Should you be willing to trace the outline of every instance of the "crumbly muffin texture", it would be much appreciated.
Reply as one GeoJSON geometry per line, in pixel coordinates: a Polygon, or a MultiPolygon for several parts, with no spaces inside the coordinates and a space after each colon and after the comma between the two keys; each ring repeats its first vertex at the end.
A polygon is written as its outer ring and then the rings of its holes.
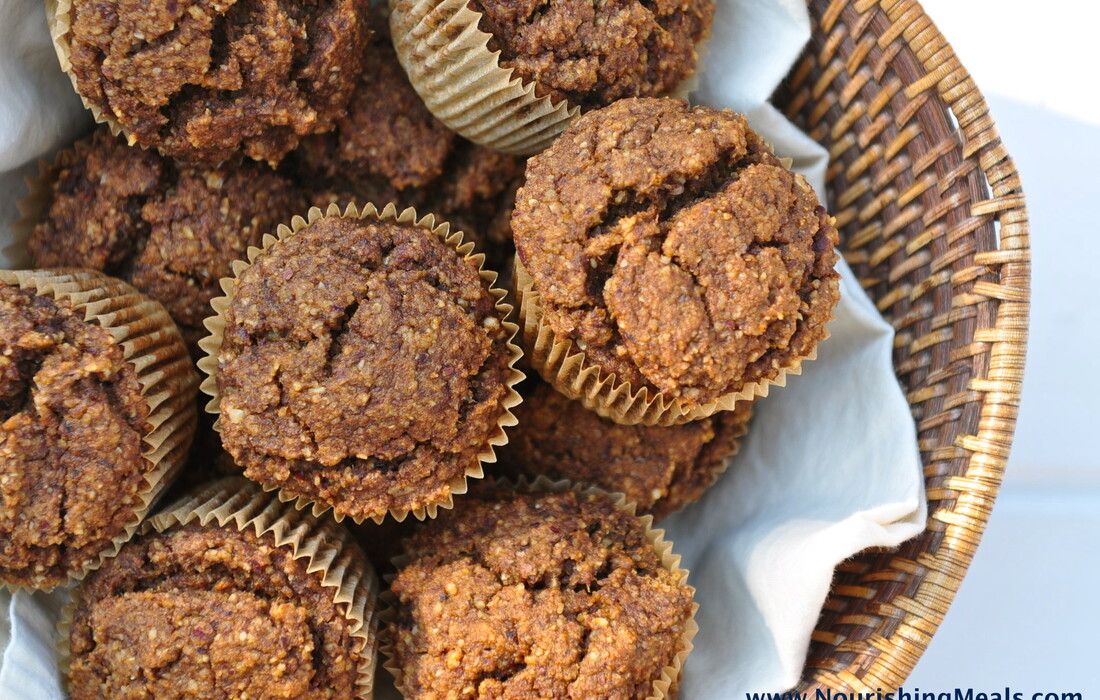
{"type": "Polygon", "coordinates": [[[70,632],[70,695],[74,700],[109,697],[146,698],[242,697],[263,698],[354,698],[361,643],[353,637],[342,607],[334,603],[332,589],[323,588],[319,575],[306,573],[303,560],[295,560],[287,548],[280,548],[249,530],[241,531],[192,524],[139,536],[82,584],[70,632]]]}
{"type": "Polygon", "coordinates": [[[78,317],[66,301],[38,295],[14,286],[0,284],[0,504],[0,580],[19,585],[51,588],[95,561],[132,520],[151,465],[143,456],[143,437],[148,431],[149,407],[143,398],[135,371],[107,331],[78,317]]]}
{"type": "Polygon", "coordinates": [[[240,275],[235,295],[227,311],[224,339],[218,358],[222,443],[250,478],[326,504],[357,520],[421,508],[447,498],[450,482],[463,476],[499,426],[509,359],[506,334],[493,296],[474,265],[429,231],[409,224],[325,217],[276,244],[240,275]]]}
{"type": "Polygon", "coordinates": [[[298,143],[300,136],[329,130],[348,102],[363,65],[361,47],[368,37],[369,0],[160,0],[149,4],[118,0],[72,0],[68,40],[73,74],[79,94],[113,120],[138,146],[158,148],[166,156],[213,164],[241,151],[251,158],[275,164],[298,143]]]}
{"type": "Polygon", "coordinates": [[[480,485],[456,508],[425,524],[407,541],[406,558],[390,588],[398,599],[398,612],[390,630],[396,662],[403,674],[403,693],[410,698],[478,697],[645,698],[652,692],[652,684],[681,648],[682,635],[692,613],[692,591],[678,575],[664,568],[646,537],[640,520],[617,509],[606,495],[566,493],[519,494],[480,485]]]}
{"type": "Polygon", "coordinates": [[[753,382],[771,379],[788,363],[808,356],[825,335],[825,326],[839,297],[835,225],[804,178],[788,171],[741,115],[668,99],[626,99],[578,118],[549,149],[530,160],[512,219],[517,251],[539,294],[544,320],[558,335],[573,340],[592,362],[637,387],[648,387],[691,404],[705,403],[753,382]]]}
{"type": "Polygon", "coordinates": [[[498,64],[526,82],[534,82],[538,96],[548,95],[556,103],[564,100],[587,109],[609,104],[623,97],[662,95],[673,91],[694,72],[698,60],[697,45],[709,32],[714,10],[713,0],[657,0],[651,3],[638,0],[608,0],[594,4],[589,0],[470,0],[468,7],[483,14],[478,27],[491,35],[489,50],[501,52],[498,64]]]}
{"type": "Polygon", "coordinates": [[[152,152],[129,147],[102,127],[73,149],[63,153],[53,167],[53,178],[46,217],[34,227],[27,246],[36,267],[80,267],[98,270],[122,278],[166,307],[194,352],[196,342],[206,334],[201,321],[211,314],[210,299],[221,293],[218,280],[231,274],[230,262],[244,257],[248,245],[258,245],[264,233],[273,233],[275,228],[306,209],[306,202],[289,180],[251,162],[212,168],[178,166],[152,152]]]}
{"type": "Polygon", "coordinates": [[[539,383],[516,411],[519,425],[502,452],[500,462],[507,469],[533,477],[541,475],[594,484],[609,491],[621,492],[642,511],[660,519],[699,498],[725,468],[726,460],[739,449],[741,439],[747,432],[752,413],[752,402],[739,402],[734,410],[721,412],[704,419],[674,426],[621,425],[600,417],[576,401],[570,400],[545,383],[539,383]]]}

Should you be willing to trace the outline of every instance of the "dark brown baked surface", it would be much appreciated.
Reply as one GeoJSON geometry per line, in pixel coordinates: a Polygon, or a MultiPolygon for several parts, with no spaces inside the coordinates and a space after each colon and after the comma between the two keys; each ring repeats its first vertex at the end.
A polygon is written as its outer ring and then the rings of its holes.
{"type": "Polygon", "coordinates": [[[567,398],[545,383],[539,383],[516,411],[519,424],[501,453],[500,463],[504,468],[534,477],[541,475],[594,484],[606,490],[625,494],[639,509],[660,519],[699,498],[725,468],[725,460],[738,449],[752,415],[752,402],[739,402],[734,411],[722,412],[701,420],[669,427],[617,424],[585,409],[582,404],[567,398]]]}
{"type": "MultiPolygon", "coordinates": [[[[323,208],[332,201],[342,205],[352,200],[373,203],[380,209],[392,201],[401,209],[412,205],[421,214],[433,213],[451,223],[453,229],[460,229],[486,254],[492,268],[498,271],[515,252],[511,241],[510,218],[516,190],[522,182],[524,160],[467,142],[434,118],[414,90],[399,63],[386,30],[378,30],[365,52],[365,67],[347,110],[332,132],[305,138],[293,158],[302,181],[313,194],[313,203],[323,208]]],[[[375,27],[387,27],[387,18],[376,12],[375,27]]]]}
{"type": "Polygon", "coordinates": [[[398,613],[390,629],[397,663],[403,672],[405,697],[645,698],[652,692],[652,684],[681,648],[681,637],[692,610],[692,590],[673,573],[662,567],[638,519],[617,509],[606,496],[573,493],[524,495],[479,486],[454,509],[421,526],[406,545],[407,560],[390,586],[398,601],[398,613]]]}
{"type": "Polygon", "coordinates": [[[81,584],[80,597],[74,612],[70,636],[70,693],[73,700],[112,697],[190,698],[201,697],[300,698],[354,698],[361,643],[354,638],[342,607],[333,602],[333,590],[324,588],[318,575],[305,573],[305,560],[294,560],[288,547],[276,547],[269,535],[259,539],[253,532],[188,524],[160,534],[153,532],[136,537],[113,559],[81,584]]]}
{"type": "Polygon", "coordinates": [[[839,296],[839,276],[834,269],[838,236],[834,224],[805,179],[786,170],[741,115],[668,99],[626,99],[582,116],[546,151],[530,159],[512,219],[517,251],[538,292],[546,323],[561,336],[572,339],[593,363],[635,386],[661,390],[690,404],[710,401],[753,382],[770,379],[786,364],[809,355],[820,341],[839,296]]]}
{"type": "Polygon", "coordinates": [[[155,147],[166,155],[195,162],[217,163],[240,151],[252,158],[276,165],[303,135],[327,131],[347,104],[362,67],[361,45],[368,39],[369,0],[190,0],[186,2],[133,3],[120,0],[72,0],[69,41],[73,75],[80,93],[143,147],[155,147]]]}
{"type": "Polygon", "coordinates": [[[151,464],[143,457],[143,437],[148,431],[149,407],[142,396],[135,371],[107,331],[78,317],[67,303],[7,285],[0,285],[0,532],[0,578],[8,583],[51,588],[96,560],[133,519],[151,464]]]}
{"type": "Polygon", "coordinates": [[[673,91],[695,71],[698,59],[696,46],[709,32],[714,10],[713,0],[696,0],[644,2],[640,0],[608,0],[596,4],[587,0],[469,0],[470,8],[483,14],[478,28],[492,35],[488,49],[501,52],[499,64],[527,82],[534,82],[538,96],[549,95],[555,103],[563,100],[586,109],[602,106],[624,97],[662,95],[673,91]]]}
{"type": "Polygon", "coordinates": [[[420,508],[446,498],[450,484],[474,464],[497,427],[506,390],[509,357],[506,335],[493,298],[476,267],[429,231],[407,224],[325,217],[277,244],[241,274],[235,296],[226,314],[226,329],[219,357],[220,427],[224,447],[250,478],[335,507],[336,513],[360,519],[420,508]]]}
{"type": "Polygon", "coordinates": [[[248,245],[258,245],[262,237],[296,214],[305,214],[306,202],[290,181],[257,164],[247,162],[213,168],[180,167],[152,152],[130,147],[101,127],[74,149],[62,153],[53,167],[49,206],[44,219],[36,225],[27,244],[34,264],[39,267],[81,267],[103,271],[125,280],[166,307],[194,352],[195,342],[206,334],[201,321],[212,314],[210,299],[220,293],[218,279],[231,275],[230,262],[244,257],[248,245]]]}

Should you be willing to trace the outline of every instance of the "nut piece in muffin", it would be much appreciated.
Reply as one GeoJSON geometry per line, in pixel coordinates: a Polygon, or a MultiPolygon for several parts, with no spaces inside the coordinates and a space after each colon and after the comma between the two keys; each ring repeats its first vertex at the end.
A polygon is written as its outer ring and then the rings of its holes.
{"type": "Polygon", "coordinates": [[[361,45],[369,38],[369,0],[191,0],[176,2],[135,3],[118,0],[72,0],[68,11],[69,31],[62,39],[68,46],[74,82],[83,99],[124,131],[131,144],[157,148],[164,155],[193,162],[217,163],[242,150],[250,158],[276,165],[303,135],[328,131],[347,104],[362,67],[361,45]]]}
{"type": "Polygon", "coordinates": [[[28,249],[36,267],[80,267],[102,271],[123,279],[166,306],[191,348],[206,333],[201,321],[212,314],[209,302],[220,290],[218,280],[231,274],[230,262],[243,257],[248,245],[258,245],[263,235],[306,209],[305,201],[290,181],[253,162],[207,169],[179,166],[153,152],[130,147],[101,128],[61,154],[52,167],[47,209],[28,240],[28,249]]]}
{"type": "Polygon", "coordinates": [[[608,491],[621,492],[642,511],[659,519],[698,499],[725,469],[727,459],[736,453],[748,428],[752,413],[752,401],[738,402],[734,410],[721,412],[700,420],[672,426],[619,425],[586,409],[581,403],[569,399],[541,381],[516,411],[519,424],[509,442],[502,450],[500,462],[505,468],[533,477],[541,475],[594,484],[608,491]]]}
{"type": "Polygon", "coordinates": [[[520,189],[512,221],[518,255],[539,294],[544,321],[558,337],[572,340],[592,364],[637,388],[645,387],[692,405],[704,404],[754,383],[773,379],[786,367],[812,354],[839,298],[835,225],[804,178],[787,170],[741,115],[668,99],[627,99],[581,116],[548,150],[528,160],[525,186],[520,189]]]}
{"type": "Polygon", "coordinates": [[[407,698],[452,697],[610,698],[639,699],[648,697],[662,672],[683,649],[693,607],[692,590],[678,573],[664,567],[638,518],[615,506],[608,495],[596,492],[522,493],[480,485],[461,501],[461,507],[425,524],[406,543],[406,555],[390,588],[397,599],[397,612],[390,628],[394,667],[400,671],[402,692],[407,698]]]}
{"type": "Polygon", "coordinates": [[[625,97],[654,96],[670,93],[695,71],[698,59],[697,46],[709,33],[714,11],[713,0],[669,1],[616,0],[594,3],[589,0],[549,0],[545,2],[523,2],[516,0],[470,0],[469,8],[482,14],[478,27],[491,35],[488,45],[489,51],[500,51],[499,65],[527,83],[534,82],[537,96],[549,96],[554,103],[564,100],[588,110],[625,97]]]}
{"type": "MultiPolygon", "coordinates": [[[[522,182],[524,159],[470,143],[434,118],[410,84],[396,56],[387,31],[379,30],[365,52],[365,68],[347,109],[332,132],[304,138],[293,158],[301,180],[313,194],[314,203],[323,208],[332,201],[344,206],[350,200],[373,203],[380,209],[392,201],[400,210],[411,205],[422,214],[434,213],[474,240],[480,252],[485,252],[492,268],[498,270],[515,253],[511,241],[510,216],[516,190],[522,182]]],[[[375,26],[388,27],[384,16],[377,16],[375,26]]]]}
{"type": "Polygon", "coordinates": [[[224,337],[217,355],[216,376],[221,415],[218,425],[223,445],[250,479],[334,509],[338,517],[381,519],[388,511],[400,518],[448,502],[454,484],[476,471],[505,414],[513,351],[500,307],[473,259],[464,257],[429,229],[390,218],[329,216],[319,219],[269,247],[242,273],[224,315],[224,337]]]}
{"type": "Polygon", "coordinates": [[[345,604],[334,603],[334,589],[323,585],[323,572],[307,572],[308,559],[295,557],[290,545],[278,546],[270,531],[259,537],[252,527],[201,525],[194,521],[159,533],[151,530],[136,537],[100,570],[84,581],[78,591],[69,632],[69,689],[72,699],[118,697],[179,698],[355,698],[364,656],[375,653],[356,636],[345,604]]]}
{"type": "Polygon", "coordinates": [[[143,437],[149,430],[150,408],[143,397],[137,375],[108,331],[77,316],[68,302],[0,283],[0,503],[0,580],[12,584],[48,589],[77,574],[93,561],[133,522],[152,465],[143,455],[143,437]]]}

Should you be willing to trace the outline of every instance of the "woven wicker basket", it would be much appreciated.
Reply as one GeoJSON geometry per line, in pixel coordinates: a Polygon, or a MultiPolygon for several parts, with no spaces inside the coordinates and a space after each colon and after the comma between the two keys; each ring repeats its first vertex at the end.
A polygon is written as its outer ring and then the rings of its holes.
{"type": "Polygon", "coordinates": [[[814,29],[810,45],[773,99],[779,108],[830,151],[831,160],[827,176],[830,206],[840,225],[844,254],[880,310],[896,329],[895,366],[917,422],[929,504],[929,521],[925,532],[896,551],[870,551],[841,565],[815,632],[800,690],[891,691],[905,680],[941,623],[975,553],[1001,483],[1018,413],[1028,322],[1030,259],[1028,219],[1018,174],[997,133],[983,97],[943,36],[915,0],[808,0],[814,29]]]}

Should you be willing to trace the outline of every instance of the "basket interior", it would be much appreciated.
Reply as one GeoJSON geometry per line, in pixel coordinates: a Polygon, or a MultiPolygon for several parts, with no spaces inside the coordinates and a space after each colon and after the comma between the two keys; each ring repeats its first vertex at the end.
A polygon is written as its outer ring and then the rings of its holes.
{"type": "Polygon", "coordinates": [[[845,256],[878,308],[896,328],[894,364],[916,421],[929,503],[929,520],[925,532],[896,550],[866,552],[842,565],[814,634],[802,686],[869,691],[894,688],[903,683],[940,624],[974,554],[1000,485],[1016,421],[1026,339],[1030,271],[1027,217],[1019,177],[1000,140],[981,93],[919,4],[912,0],[809,0],[814,35],[804,54],[774,97],[775,105],[830,152],[827,182],[830,209],[837,217],[845,256]]]}

